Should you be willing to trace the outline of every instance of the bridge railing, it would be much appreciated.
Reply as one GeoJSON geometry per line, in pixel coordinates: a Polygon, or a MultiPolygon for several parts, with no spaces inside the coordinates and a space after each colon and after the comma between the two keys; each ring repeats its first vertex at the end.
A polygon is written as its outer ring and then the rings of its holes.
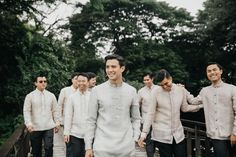
{"type": "Polygon", "coordinates": [[[26,157],[28,156],[28,152],[30,152],[29,139],[29,135],[26,129],[24,124],[23,124],[19,126],[7,140],[0,148],[0,156],[3,157],[26,157]]]}
{"type": "Polygon", "coordinates": [[[213,156],[212,148],[210,145],[210,140],[211,139],[207,138],[206,131],[205,123],[183,119],[181,119],[182,123],[183,127],[184,125],[184,130],[186,138],[187,146],[187,156],[190,157],[209,157],[213,156]]]}
{"type": "MultiPolygon", "coordinates": [[[[194,121],[183,119],[181,120],[183,125],[186,137],[187,145],[187,151],[188,157],[211,157],[212,155],[212,151],[210,146],[210,142],[206,135],[205,127],[205,123],[194,121]]],[[[0,156],[3,157],[27,157],[28,153],[30,152],[29,139],[29,135],[24,125],[23,124],[17,128],[11,136],[0,148],[0,156]]]]}

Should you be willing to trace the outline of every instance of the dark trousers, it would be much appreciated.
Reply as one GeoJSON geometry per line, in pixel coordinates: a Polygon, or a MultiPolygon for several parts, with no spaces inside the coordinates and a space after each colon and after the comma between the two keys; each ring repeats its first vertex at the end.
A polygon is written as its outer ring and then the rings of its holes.
{"type": "Polygon", "coordinates": [[[233,150],[231,144],[229,140],[221,140],[211,139],[212,141],[212,143],[214,151],[214,157],[233,157],[233,150]]]}
{"type": "Polygon", "coordinates": [[[156,141],[154,141],[155,148],[156,147],[158,147],[159,151],[160,157],[187,157],[186,144],[185,140],[184,140],[177,144],[173,138],[173,142],[172,144],[168,144],[156,141]]]}
{"type": "Polygon", "coordinates": [[[31,133],[30,134],[30,138],[32,149],[32,151],[33,157],[42,157],[42,141],[44,141],[44,147],[45,153],[45,157],[52,157],[53,155],[53,129],[49,129],[51,130],[39,131],[34,131],[31,133]]]}
{"type": "Polygon", "coordinates": [[[146,140],[145,138],[146,147],[146,151],[147,157],[154,157],[155,149],[154,142],[155,141],[151,140],[151,135],[152,127],[147,135],[146,140]]]}
{"type": "Polygon", "coordinates": [[[67,144],[66,142],[66,157],[73,157],[72,147],[71,142],[70,140],[67,144]]]}
{"type": "Polygon", "coordinates": [[[70,140],[72,149],[73,157],[84,157],[85,155],[85,146],[84,139],[75,137],[76,136],[70,136],[70,140]]]}

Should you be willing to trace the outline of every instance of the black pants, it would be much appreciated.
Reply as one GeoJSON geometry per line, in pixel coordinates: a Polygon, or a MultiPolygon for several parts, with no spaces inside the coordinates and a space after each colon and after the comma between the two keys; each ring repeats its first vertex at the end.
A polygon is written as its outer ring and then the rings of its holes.
{"type": "Polygon", "coordinates": [[[72,147],[71,142],[70,140],[67,144],[66,142],[66,157],[73,157],[72,147]]]}
{"type": "Polygon", "coordinates": [[[231,144],[229,140],[221,140],[211,139],[214,151],[214,157],[233,157],[233,150],[231,146],[231,144]]]}
{"type": "Polygon", "coordinates": [[[154,157],[155,149],[154,142],[155,141],[151,140],[151,135],[152,127],[147,135],[146,140],[145,138],[146,147],[146,151],[147,157],[154,157]]]}
{"type": "Polygon", "coordinates": [[[74,157],[84,157],[85,155],[85,146],[84,139],[75,137],[76,136],[70,136],[70,140],[72,148],[73,156],[74,157]]]}
{"type": "Polygon", "coordinates": [[[173,138],[173,143],[171,144],[162,143],[157,141],[154,141],[155,147],[158,147],[159,151],[160,157],[187,157],[186,147],[186,143],[185,140],[184,140],[177,144],[173,138]]]}
{"type": "Polygon", "coordinates": [[[49,129],[51,130],[38,131],[34,131],[31,133],[30,134],[30,138],[32,149],[33,157],[42,157],[42,141],[44,141],[44,147],[45,153],[45,157],[52,157],[53,155],[53,129],[49,129]]]}

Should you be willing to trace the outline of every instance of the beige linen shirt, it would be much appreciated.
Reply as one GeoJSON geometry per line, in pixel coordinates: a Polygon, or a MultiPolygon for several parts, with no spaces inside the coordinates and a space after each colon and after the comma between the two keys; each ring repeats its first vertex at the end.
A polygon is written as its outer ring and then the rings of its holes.
{"type": "Polygon", "coordinates": [[[219,140],[229,139],[230,135],[232,134],[236,135],[236,86],[221,82],[218,86],[214,87],[213,85],[206,87],[201,90],[199,95],[203,102],[205,117],[207,132],[207,134],[210,138],[215,139],[221,139],[219,140]]]}
{"type": "Polygon", "coordinates": [[[139,106],[137,96],[136,89],[124,82],[120,86],[116,86],[107,81],[93,88],[91,93],[89,105],[89,111],[87,123],[87,129],[85,137],[85,141],[86,149],[93,149],[95,157],[129,157],[134,156],[135,150],[135,140],[138,140],[140,133],[140,119],[139,106]]]}
{"type": "Polygon", "coordinates": [[[63,88],[64,89],[61,89],[58,99],[58,103],[60,114],[59,113],[60,118],[60,122],[63,126],[64,122],[64,115],[66,103],[69,97],[77,91],[77,89],[75,89],[71,84],[71,86],[63,88]]]}
{"type": "Polygon", "coordinates": [[[145,119],[143,128],[143,132],[147,133],[148,132],[151,125],[152,125],[153,130],[152,131],[152,140],[158,141],[163,143],[172,144],[173,142],[173,138],[175,139],[176,143],[177,143],[181,142],[184,138],[184,132],[183,127],[180,120],[180,110],[184,112],[197,111],[203,106],[201,105],[188,105],[187,101],[187,97],[191,98],[193,97],[187,96],[189,94],[185,88],[178,86],[174,83],[173,85],[170,92],[163,90],[163,88],[157,88],[153,90],[152,95],[152,102],[149,108],[149,110],[147,114],[147,118],[145,119]]]}
{"type": "Polygon", "coordinates": [[[46,90],[42,92],[37,89],[27,95],[25,99],[23,110],[24,119],[26,127],[27,126],[33,126],[33,129],[36,131],[48,130],[54,128],[55,126],[60,124],[59,122],[59,118],[57,102],[56,98],[54,94],[46,90]]]}
{"type": "Polygon", "coordinates": [[[138,99],[141,109],[141,116],[142,118],[141,123],[144,123],[144,118],[145,120],[147,115],[148,109],[149,105],[150,107],[151,101],[151,93],[154,89],[160,87],[158,86],[153,84],[150,88],[146,86],[142,87],[138,92],[138,99]]]}
{"type": "Polygon", "coordinates": [[[88,105],[90,94],[89,90],[83,93],[81,93],[78,89],[78,91],[70,96],[66,105],[65,114],[64,131],[64,135],[72,135],[79,138],[84,138],[85,133],[86,129],[86,120],[88,113],[88,105]]]}

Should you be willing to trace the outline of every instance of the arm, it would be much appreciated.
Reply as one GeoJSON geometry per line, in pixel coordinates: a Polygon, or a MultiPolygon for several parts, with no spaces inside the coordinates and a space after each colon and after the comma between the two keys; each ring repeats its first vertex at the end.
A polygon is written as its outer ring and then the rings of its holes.
{"type": "Polygon", "coordinates": [[[60,92],[58,99],[58,105],[59,111],[60,123],[63,124],[63,118],[64,110],[65,96],[65,91],[63,88],[60,92]]]}
{"type": "Polygon", "coordinates": [[[232,96],[233,94],[232,98],[232,102],[234,115],[233,129],[232,133],[230,137],[231,144],[236,144],[236,88],[234,85],[233,87],[232,96]]]}
{"type": "Polygon", "coordinates": [[[60,126],[59,114],[59,110],[56,98],[54,94],[52,96],[52,114],[54,121],[56,124],[56,126],[54,130],[56,134],[59,130],[60,126]]]}
{"type": "Polygon", "coordinates": [[[139,137],[140,133],[140,121],[141,117],[140,116],[139,105],[138,101],[139,101],[137,97],[136,90],[133,95],[133,99],[130,109],[131,117],[131,121],[134,133],[134,137],[135,141],[137,141],[139,137]]]}
{"type": "Polygon", "coordinates": [[[23,112],[25,124],[29,132],[32,132],[33,130],[33,125],[31,119],[32,104],[31,103],[31,96],[32,95],[28,94],[25,99],[23,108],[23,112]]]}
{"type": "Polygon", "coordinates": [[[192,100],[193,104],[194,102],[198,104],[199,105],[189,105],[187,100],[189,99],[187,98],[194,98],[187,90],[183,88],[183,99],[181,107],[181,111],[186,112],[195,112],[199,111],[199,109],[203,108],[203,104],[202,106],[200,98],[199,101],[196,97],[196,101],[192,100]]]}
{"type": "MultiPolygon", "coordinates": [[[[87,129],[85,135],[85,149],[88,150],[92,150],[92,145],[95,134],[95,132],[97,125],[98,109],[98,107],[99,103],[98,105],[97,91],[95,86],[91,93],[89,102],[88,107],[88,111],[89,109],[87,120],[86,118],[87,124],[87,129]]],[[[86,153],[87,155],[87,152],[86,153]]]]}
{"type": "Polygon", "coordinates": [[[198,105],[202,104],[202,101],[200,96],[195,97],[188,91],[184,88],[182,89],[184,89],[187,100],[188,103],[194,105],[198,105]]]}
{"type": "Polygon", "coordinates": [[[73,106],[72,101],[71,99],[73,98],[69,97],[68,101],[65,107],[65,113],[64,128],[64,138],[65,142],[69,142],[69,137],[71,129],[73,115],[74,111],[73,113],[73,106]]]}

